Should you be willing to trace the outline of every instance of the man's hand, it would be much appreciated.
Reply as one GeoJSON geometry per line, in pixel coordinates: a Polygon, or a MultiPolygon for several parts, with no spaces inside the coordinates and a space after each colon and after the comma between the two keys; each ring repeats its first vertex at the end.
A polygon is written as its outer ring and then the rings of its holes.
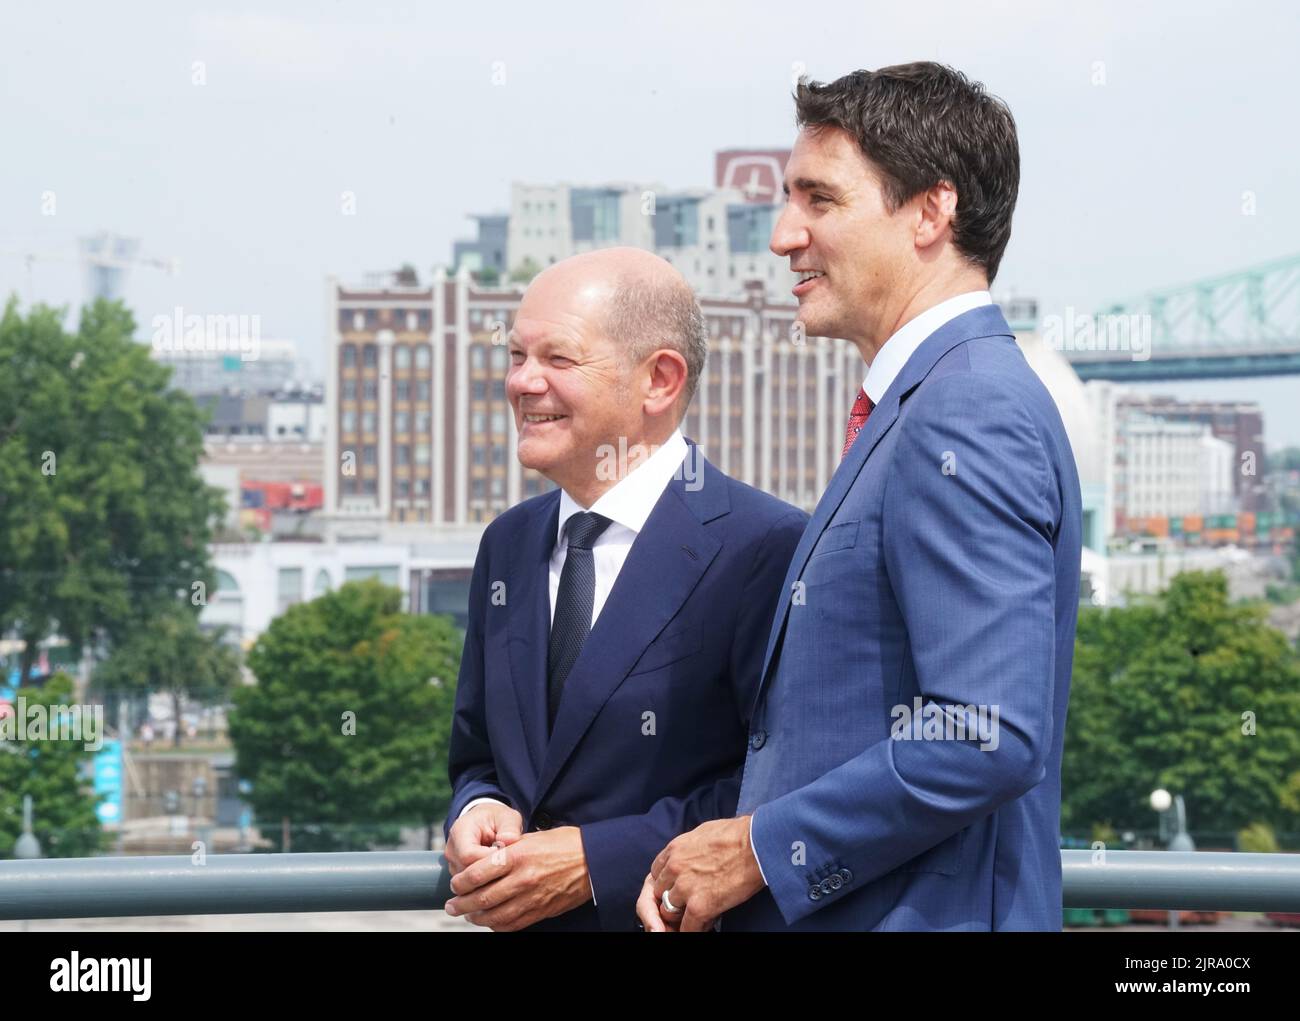
{"type": "Polygon", "coordinates": [[[749,832],[750,816],[733,819],[710,821],[674,839],[655,859],[637,905],[638,916],[647,931],[704,931],[722,914],[764,889],[763,878],[750,844],[749,832]],[[666,889],[676,913],[669,913],[663,909],[662,896],[666,889]]]}
{"type": "Polygon", "coordinates": [[[636,913],[645,932],[679,932],[682,918],[682,912],[670,913],[662,909],[661,902],[654,896],[656,877],[648,872],[636,904],[636,913]]]}
{"type": "Polygon", "coordinates": [[[510,844],[520,839],[523,831],[523,821],[520,813],[507,805],[495,802],[483,802],[463,813],[452,826],[449,832],[444,854],[453,877],[478,861],[489,856],[496,847],[510,844]]]}
{"type": "Polygon", "coordinates": [[[506,846],[489,850],[487,854],[453,877],[451,887],[456,896],[446,904],[447,914],[455,916],[464,915],[471,923],[488,927],[496,931],[514,931],[573,909],[591,899],[590,882],[579,827],[566,826],[527,834],[506,846]]]}

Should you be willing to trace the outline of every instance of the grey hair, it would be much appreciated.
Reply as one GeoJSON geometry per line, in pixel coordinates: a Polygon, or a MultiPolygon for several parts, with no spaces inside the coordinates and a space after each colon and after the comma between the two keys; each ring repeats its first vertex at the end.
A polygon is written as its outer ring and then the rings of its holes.
{"type": "Polygon", "coordinates": [[[629,364],[637,364],[659,349],[673,349],[685,357],[687,373],[680,414],[683,418],[694,396],[707,359],[708,343],[706,322],[701,308],[691,288],[683,280],[665,281],[649,281],[641,277],[626,277],[619,281],[605,314],[605,327],[610,338],[623,346],[629,364]]]}

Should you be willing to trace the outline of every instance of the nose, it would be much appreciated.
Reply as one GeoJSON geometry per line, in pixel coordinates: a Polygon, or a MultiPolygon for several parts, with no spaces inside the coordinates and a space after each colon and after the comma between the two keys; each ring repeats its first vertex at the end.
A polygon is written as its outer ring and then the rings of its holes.
{"type": "Polygon", "coordinates": [[[527,356],[521,363],[512,366],[507,376],[506,385],[507,393],[511,403],[517,406],[521,398],[526,395],[537,396],[545,394],[547,387],[545,376],[538,361],[527,356]]]}
{"type": "Polygon", "coordinates": [[[787,201],[773,228],[769,246],[771,251],[779,257],[789,257],[794,253],[807,247],[810,242],[810,235],[794,203],[787,201]]]}

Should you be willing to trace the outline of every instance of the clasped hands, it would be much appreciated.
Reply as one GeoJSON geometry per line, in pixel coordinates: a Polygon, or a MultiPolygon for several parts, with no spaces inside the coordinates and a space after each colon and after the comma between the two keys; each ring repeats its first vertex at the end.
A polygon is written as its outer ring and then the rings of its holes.
{"type": "Polygon", "coordinates": [[[452,874],[451,887],[455,896],[445,904],[448,915],[465,917],[472,923],[500,931],[515,931],[573,909],[592,899],[580,830],[572,825],[524,834],[521,813],[503,804],[484,802],[461,814],[449,832],[445,855],[452,874]]]}
{"type": "MultiPolygon", "coordinates": [[[[463,813],[450,830],[445,854],[452,876],[453,898],[446,904],[446,912],[500,932],[517,930],[574,909],[592,898],[580,830],[572,825],[524,834],[521,814],[504,804],[484,802],[463,813]]],[[[673,839],[655,858],[636,904],[637,917],[647,931],[701,931],[709,929],[720,915],[763,890],[764,884],[749,838],[749,816],[708,822],[673,839]],[[666,891],[674,912],[665,907],[663,895],[666,891]]]]}

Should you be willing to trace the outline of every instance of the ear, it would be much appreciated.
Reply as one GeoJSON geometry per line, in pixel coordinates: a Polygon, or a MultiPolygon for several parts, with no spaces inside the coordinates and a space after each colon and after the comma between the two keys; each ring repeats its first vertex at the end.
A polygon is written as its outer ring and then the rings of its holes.
{"type": "Polygon", "coordinates": [[[643,411],[654,418],[666,413],[672,409],[685,389],[687,374],[687,365],[684,357],[681,353],[671,349],[660,349],[652,354],[647,361],[648,372],[646,388],[644,392],[643,411]]]}
{"type": "Polygon", "coordinates": [[[951,235],[952,223],[956,216],[958,201],[958,194],[951,182],[944,180],[920,195],[915,243],[918,248],[925,249],[951,235]]]}

